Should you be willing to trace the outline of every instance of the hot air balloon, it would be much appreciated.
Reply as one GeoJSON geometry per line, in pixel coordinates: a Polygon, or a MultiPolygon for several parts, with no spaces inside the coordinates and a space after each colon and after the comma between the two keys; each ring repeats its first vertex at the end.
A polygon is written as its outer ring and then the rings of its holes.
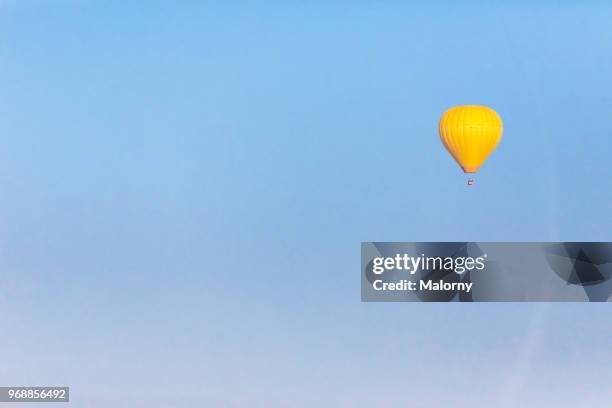
{"type": "MultiPolygon", "coordinates": [[[[472,105],[453,107],[444,113],[439,123],[439,130],[440,138],[443,144],[465,173],[475,173],[496,147],[501,139],[503,128],[501,117],[492,109],[484,106],[472,105]]],[[[474,180],[468,179],[468,185],[472,185],[474,180]]]]}

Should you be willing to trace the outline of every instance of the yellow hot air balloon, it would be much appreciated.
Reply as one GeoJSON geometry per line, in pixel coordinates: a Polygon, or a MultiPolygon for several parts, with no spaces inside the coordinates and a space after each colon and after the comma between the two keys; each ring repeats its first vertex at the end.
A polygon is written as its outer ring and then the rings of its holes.
{"type": "Polygon", "coordinates": [[[475,173],[495,148],[501,139],[503,128],[501,117],[492,109],[484,106],[469,105],[454,107],[445,112],[439,123],[439,132],[442,143],[457,162],[466,173],[475,173]]]}

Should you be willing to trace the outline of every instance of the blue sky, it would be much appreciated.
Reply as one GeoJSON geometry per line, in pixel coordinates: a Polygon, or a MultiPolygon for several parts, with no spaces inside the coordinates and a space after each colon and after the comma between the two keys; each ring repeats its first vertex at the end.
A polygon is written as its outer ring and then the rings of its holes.
{"type": "Polygon", "coordinates": [[[0,384],[71,385],[74,407],[195,406],[247,407],[370,406],[544,407],[605,405],[610,402],[610,312],[604,304],[492,304],[452,305],[359,303],[360,241],[611,241],[612,222],[610,178],[612,143],[612,5],[603,1],[479,2],[286,2],[0,1],[0,311],[2,318],[0,384]],[[437,121],[446,108],[460,104],[484,104],[497,109],[505,123],[504,139],[467,189],[464,175],[443,148],[437,134],[437,121]]]}

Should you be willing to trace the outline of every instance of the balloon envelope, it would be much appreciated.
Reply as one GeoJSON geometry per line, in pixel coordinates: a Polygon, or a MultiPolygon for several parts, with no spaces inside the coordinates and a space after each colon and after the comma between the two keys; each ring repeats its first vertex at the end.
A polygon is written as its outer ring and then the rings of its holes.
{"type": "Polygon", "coordinates": [[[484,106],[472,105],[454,107],[445,112],[439,123],[439,132],[442,143],[452,156],[466,173],[475,173],[495,148],[501,139],[503,128],[501,117],[492,109],[484,106]]]}

